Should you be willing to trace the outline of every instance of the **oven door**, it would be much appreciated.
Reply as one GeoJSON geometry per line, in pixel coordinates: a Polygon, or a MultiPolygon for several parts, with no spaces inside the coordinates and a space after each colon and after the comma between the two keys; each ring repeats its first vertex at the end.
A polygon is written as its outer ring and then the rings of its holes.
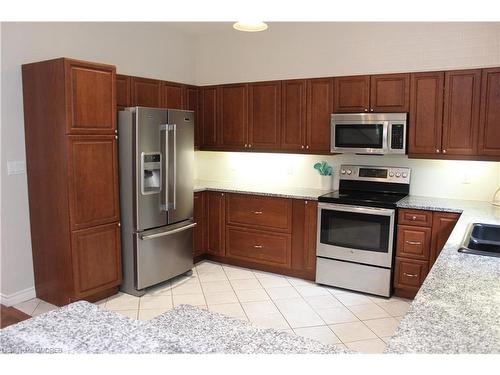
{"type": "Polygon", "coordinates": [[[394,209],[375,208],[369,207],[320,203],[318,209],[317,256],[327,258],[383,267],[390,268],[392,263],[393,244],[395,213],[394,209]]]}
{"type": "Polygon", "coordinates": [[[388,130],[388,121],[369,120],[347,121],[337,121],[332,118],[331,129],[331,152],[355,153],[372,154],[384,154],[388,152],[388,144],[387,140],[388,130]]]}

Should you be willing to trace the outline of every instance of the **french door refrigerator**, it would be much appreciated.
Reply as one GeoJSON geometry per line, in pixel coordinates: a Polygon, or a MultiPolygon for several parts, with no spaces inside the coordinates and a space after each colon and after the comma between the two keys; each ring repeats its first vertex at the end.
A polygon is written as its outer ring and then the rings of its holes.
{"type": "Polygon", "coordinates": [[[193,229],[196,224],[193,220],[194,113],[189,111],[136,107],[132,107],[119,112],[118,123],[121,220],[123,279],[121,290],[126,293],[138,296],[145,294],[144,289],[190,271],[193,266],[193,229]]]}

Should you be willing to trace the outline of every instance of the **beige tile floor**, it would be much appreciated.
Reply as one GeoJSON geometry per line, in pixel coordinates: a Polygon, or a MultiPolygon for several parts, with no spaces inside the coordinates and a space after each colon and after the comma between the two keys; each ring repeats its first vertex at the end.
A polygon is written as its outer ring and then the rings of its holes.
{"type": "MultiPolygon", "coordinates": [[[[395,297],[387,299],[317,285],[310,281],[216,263],[206,261],[196,264],[192,276],[182,276],[153,288],[143,297],[136,297],[121,293],[96,303],[106,309],[111,310],[135,319],[148,320],[180,304],[190,304],[226,315],[249,321],[258,326],[274,328],[302,336],[312,338],[324,343],[342,346],[364,353],[380,353],[384,351],[387,342],[396,329],[401,319],[409,308],[409,301],[395,297]]],[[[14,307],[30,315],[37,315],[56,307],[35,298],[14,307]]]]}

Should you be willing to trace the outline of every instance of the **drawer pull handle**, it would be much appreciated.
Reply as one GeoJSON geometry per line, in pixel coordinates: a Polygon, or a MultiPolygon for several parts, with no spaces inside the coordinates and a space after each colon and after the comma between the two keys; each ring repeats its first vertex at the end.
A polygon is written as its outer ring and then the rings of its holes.
{"type": "Polygon", "coordinates": [[[421,245],[422,243],[418,241],[410,241],[409,240],[405,241],[407,244],[414,245],[421,245]]]}
{"type": "Polygon", "coordinates": [[[263,248],[263,246],[261,245],[253,245],[253,247],[259,249],[263,248]]]}
{"type": "Polygon", "coordinates": [[[263,213],[263,211],[252,211],[254,214],[259,215],[263,213]]]}
{"type": "Polygon", "coordinates": [[[416,274],[409,274],[405,272],[403,272],[403,275],[407,277],[415,278],[419,276],[416,274]]]}

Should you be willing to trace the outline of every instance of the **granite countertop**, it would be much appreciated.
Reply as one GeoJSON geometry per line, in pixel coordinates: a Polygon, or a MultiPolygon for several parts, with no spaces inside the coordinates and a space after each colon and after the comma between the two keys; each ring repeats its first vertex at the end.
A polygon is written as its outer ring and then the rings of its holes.
{"type": "Polygon", "coordinates": [[[460,218],[437,260],[429,273],[392,339],[388,342],[387,353],[500,353],[500,258],[460,253],[458,251],[469,224],[477,222],[500,224],[500,209],[487,202],[408,196],[398,203],[398,207],[462,213],[460,218]]]}
{"type": "Polygon", "coordinates": [[[326,194],[332,191],[334,189],[323,190],[319,189],[303,188],[275,187],[264,187],[256,185],[242,185],[229,182],[225,182],[201,180],[196,180],[194,191],[196,192],[208,190],[230,193],[235,193],[268,196],[299,199],[313,200],[317,200],[318,196],[326,194]]]}

